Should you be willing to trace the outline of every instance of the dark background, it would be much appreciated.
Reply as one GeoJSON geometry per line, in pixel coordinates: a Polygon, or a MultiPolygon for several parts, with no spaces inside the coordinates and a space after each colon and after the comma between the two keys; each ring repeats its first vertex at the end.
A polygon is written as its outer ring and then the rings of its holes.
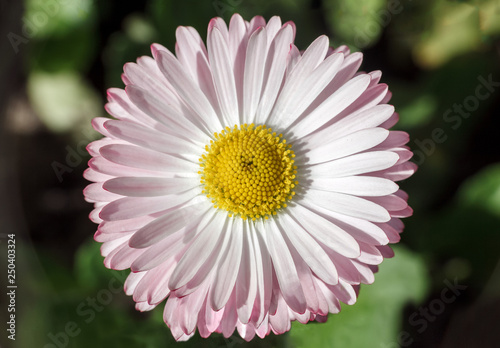
{"type": "Polygon", "coordinates": [[[358,303],[329,318],[327,324],[293,324],[291,333],[245,343],[236,335],[226,340],[218,334],[205,341],[196,336],[183,346],[348,347],[498,347],[500,316],[500,144],[500,1],[320,0],[286,0],[146,1],[48,0],[0,1],[0,6],[0,193],[1,341],[2,347],[167,347],[176,344],[162,320],[163,305],[148,313],[136,313],[132,300],[118,289],[127,273],[108,270],[103,266],[98,244],[91,238],[97,227],[87,219],[91,206],[83,200],[82,190],[88,183],[81,177],[89,158],[84,146],[99,136],[90,127],[91,118],[106,115],[103,108],[107,87],[124,87],[120,79],[123,64],[149,52],[149,45],[156,41],[173,50],[177,25],[194,26],[204,38],[209,20],[218,15],[229,21],[231,14],[238,12],[246,19],[262,14],[267,20],[274,15],[297,23],[296,45],[303,50],[319,35],[328,34],[334,47],[343,44],[364,52],[363,71],[383,70],[382,82],[388,83],[401,119],[397,127],[409,132],[419,171],[401,185],[409,194],[414,216],[405,221],[407,227],[392,259],[384,261],[373,285],[362,286],[358,303]],[[10,233],[16,236],[16,341],[8,340],[7,246],[10,233]]]}

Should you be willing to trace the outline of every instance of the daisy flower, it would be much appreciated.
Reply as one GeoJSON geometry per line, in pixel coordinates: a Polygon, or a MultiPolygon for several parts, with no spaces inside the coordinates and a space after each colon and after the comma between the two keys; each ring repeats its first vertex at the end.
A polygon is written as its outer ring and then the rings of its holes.
{"type": "Polygon", "coordinates": [[[216,331],[228,338],[236,329],[244,340],[287,332],[292,322],[325,321],[328,314],[340,312],[340,303],[355,304],[360,283],[373,283],[378,264],[394,254],[388,244],[398,242],[404,226],[400,219],[412,215],[406,195],[395,182],[411,176],[417,167],[408,161],[412,155],[406,144],[409,139],[405,132],[388,130],[399,120],[393,106],[387,104],[391,97],[386,84],[379,83],[381,72],[358,72],[362,59],[362,53],[351,53],[347,47],[329,48],[329,38],[321,35],[302,52],[294,45],[295,27],[292,22],[282,23],[278,16],[267,21],[258,15],[248,22],[235,14],[228,25],[219,17],[209,22],[206,46],[196,29],[180,26],[176,32],[175,54],[159,44],[151,45],[152,57],[142,57],[124,66],[123,78],[125,89],[109,88],[106,109],[115,119],[95,118],[92,126],[105,137],[88,145],[92,158],[84,175],[92,183],[84,191],[86,200],[96,205],[89,218],[99,225],[94,239],[101,243],[105,266],[117,270],[132,269],[124,287],[140,311],[149,311],[166,300],[163,318],[176,340],[188,340],[197,330],[203,338],[216,331]]]}

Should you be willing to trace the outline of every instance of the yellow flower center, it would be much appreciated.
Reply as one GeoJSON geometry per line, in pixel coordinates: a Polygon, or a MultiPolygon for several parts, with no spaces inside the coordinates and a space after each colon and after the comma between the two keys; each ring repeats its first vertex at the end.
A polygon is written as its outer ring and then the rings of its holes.
{"type": "Polygon", "coordinates": [[[295,157],[290,145],[286,144],[286,140],[282,138],[282,134],[278,135],[265,125],[259,126],[243,124],[239,127],[235,125],[232,129],[228,127],[219,133],[214,133],[215,140],[205,147],[206,153],[199,158],[201,169],[199,173],[204,187],[202,192],[210,199],[216,208],[228,211],[230,216],[239,216],[245,220],[249,218],[255,220],[261,217],[268,219],[270,215],[276,215],[278,210],[287,206],[286,202],[290,200],[295,193],[293,189],[298,183],[295,179],[297,173],[293,158],[295,157]]]}

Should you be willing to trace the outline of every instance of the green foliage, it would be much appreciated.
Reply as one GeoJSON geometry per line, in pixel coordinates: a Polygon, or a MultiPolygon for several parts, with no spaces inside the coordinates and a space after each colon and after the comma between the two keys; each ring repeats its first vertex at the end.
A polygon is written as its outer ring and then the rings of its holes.
{"type": "Polygon", "coordinates": [[[86,129],[92,118],[103,115],[102,106],[102,101],[91,86],[85,81],[81,75],[70,71],[60,71],[56,73],[48,73],[39,71],[35,71],[30,74],[28,81],[28,94],[31,102],[38,112],[38,116],[47,128],[54,132],[66,132],[86,129]]]}
{"type": "Polygon", "coordinates": [[[496,216],[500,218],[500,164],[495,164],[485,169],[465,182],[459,193],[459,204],[465,208],[472,208],[479,209],[496,216]]]}
{"type": "MultiPolygon", "coordinates": [[[[26,261],[19,317],[19,338],[15,347],[23,348],[44,346],[52,343],[49,334],[64,333],[68,323],[76,323],[78,334],[68,339],[68,347],[247,347],[367,347],[392,346],[409,321],[405,309],[419,306],[441,290],[443,279],[457,279],[469,285],[473,296],[479,296],[490,280],[500,247],[500,159],[494,138],[498,132],[498,87],[467,116],[447,118],[447,111],[475,96],[480,76],[500,81],[497,46],[500,35],[500,6],[497,0],[446,1],[376,0],[351,1],[347,0],[215,0],[203,1],[147,0],[141,10],[119,11],[125,2],[74,1],[26,0],[22,34],[28,42],[26,63],[27,93],[31,106],[51,136],[66,144],[68,134],[90,129],[89,119],[102,115],[106,87],[122,87],[123,65],[142,55],[150,55],[150,43],[157,42],[175,51],[175,29],[180,25],[195,27],[204,38],[209,19],[218,15],[228,21],[233,13],[240,13],[247,20],[256,15],[269,17],[276,15],[297,25],[296,45],[302,50],[319,35],[328,34],[333,45],[348,44],[353,51],[365,50],[364,70],[383,70],[382,82],[387,83],[393,93],[392,103],[401,117],[397,127],[410,133],[410,148],[424,153],[416,176],[399,184],[410,194],[410,203],[416,214],[405,221],[406,229],[394,258],[383,262],[374,284],[361,286],[358,302],[352,306],[344,306],[340,314],[330,315],[327,323],[293,324],[289,334],[245,342],[236,334],[228,339],[216,334],[206,340],[197,335],[185,343],[176,343],[162,319],[163,305],[150,312],[141,313],[135,310],[133,300],[120,289],[129,271],[113,271],[104,267],[98,244],[91,239],[93,228],[81,235],[64,227],[62,234],[75,233],[82,242],[77,248],[49,238],[35,245],[33,251],[22,250],[21,258],[26,261]],[[435,129],[442,129],[445,139],[439,143],[432,139],[435,129]],[[428,154],[420,144],[427,144],[428,154]]],[[[80,178],[83,165],[72,173],[78,193],[86,183],[80,178]]],[[[459,315],[450,310],[445,316],[452,318],[459,315]]],[[[91,208],[87,205],[81,211],[82,217],[91,208]]],[[[34,193],[29,199],[38,200],[34,193]]]]}
{"type": "Polygon", "coordinates": [[[30,58],[29,65],[31,69],[40,69],[53,72],[61,70],[74,70],[85,71],[89,66],[96,52],[95,41],[95,17],[94,8],[91,0],[58,1],[26,0],[26,13],[22,18],[24,34],[30,41],[30,58]]]}
{"type": "Polygon", "coordinates": [[[298,323],[293,323],[290,337],[291,346],[299,348],[306,347],[377,347],[383,344],[391,344],[396,338],[401,327],[401,318],[404,306],[410,303],[420,303],[426,295],[429,284],[425,264],[420,256],[402,247],[398,247],[395,252],[396,256],[392,259],[385,260],[376,276],[374,284],[361,286],[358,302],[352,306],[343,305],[342,311],[338,314],[330,315],[327,322],[323,324],[310,323],[305,325],[298,323]]]}
{"type": "Polygon", "coordinates": [[[386,20],[381,14],[385,11],[386,2],[383,0],[364,0],[360,1],[338,0],[325,0],[325,6],[326,14],[331,30],[344,42],[355,46],[359,48],[364,48],[370,46],[379,39],[386,20]]]}

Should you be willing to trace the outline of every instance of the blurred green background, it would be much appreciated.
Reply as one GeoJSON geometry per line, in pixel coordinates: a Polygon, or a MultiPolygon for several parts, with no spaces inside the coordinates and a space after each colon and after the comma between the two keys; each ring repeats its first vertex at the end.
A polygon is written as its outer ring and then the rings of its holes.
{"type": "MultiPolygon", "coordinates": [[[[500,347],[500,143],[500,1],[387,0],[217,0],[197,1],[153,0],[131,2],[84,0],[0,1],[0,178],[0,241],[1,255],[7,255],[7,234],[16,233],[16,342],[6,339],[8,297],[1,295],[1,347],[168,347],[177,345],[187,347],[500,347]],[[123,87],[120,77],[124,63],[149,54],[149,44],[159,42],[173,50],[177,25],[193,26],[205,37],[208,21],[217,15],[227,20],[237,11],[247,20],[256,15],[280,15],[283,21],[293,20],[298,27],[296,43],[302,50],[319,35],[328,34],[333,45],[345,44],[364,53],[363,71],[383,70],[382,82],[388,83],[401,118],[398,128],[409,132],[419,172],[400,185],[408,192],[415,215],[405,221],[407,227],[395,249],[397,257],[384,261],[373,285],[362,286],[357,305],[344,307],[342,313],[331,316],[326,324],[293,324],[291,333],[245,343],[236,335],[228,339],[216,334],[206,341],[196,336],[186,343],[175,343],[162,320],[163,305],[148,314],[135,311],[132,300],[117,289],[127,274],[104,269],[98,243],[93,242],[94,225],[87,218],[92,206],[83,201],[82,190],[88,183],[81,177],[89,158],[84,146],[99,136],[90,127],[91,118],[106,115],[103,108],[107,87],[123,87]]],[[[6,291],[7,257],[0,257],[2,294],[6,291]]]]}

